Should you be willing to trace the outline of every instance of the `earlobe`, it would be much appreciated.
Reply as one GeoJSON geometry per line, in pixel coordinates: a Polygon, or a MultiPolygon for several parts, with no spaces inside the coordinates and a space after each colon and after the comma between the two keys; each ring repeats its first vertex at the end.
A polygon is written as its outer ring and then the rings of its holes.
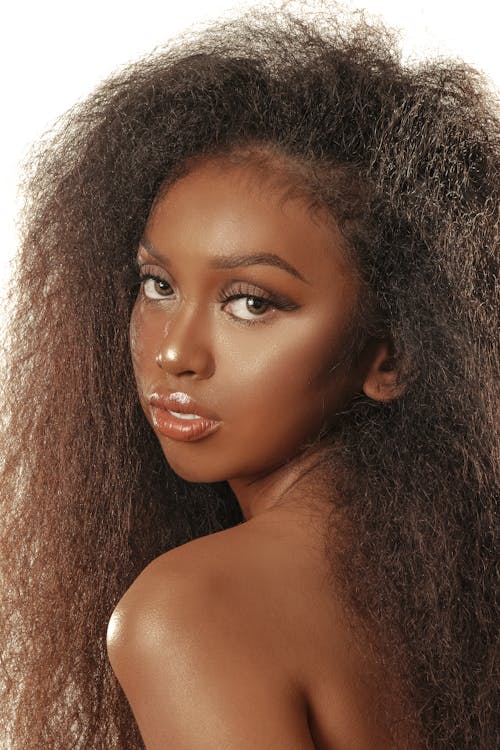
{"type": "Polygon", "coordinates": [[[365,376],[362,389],[366,396],[377,401],[389,401],[399,398],[404,392],[406,387],[405,384],[398,381],[399,369],[393,355],[393,347],[389,340],[376,342],[365,376]]]}

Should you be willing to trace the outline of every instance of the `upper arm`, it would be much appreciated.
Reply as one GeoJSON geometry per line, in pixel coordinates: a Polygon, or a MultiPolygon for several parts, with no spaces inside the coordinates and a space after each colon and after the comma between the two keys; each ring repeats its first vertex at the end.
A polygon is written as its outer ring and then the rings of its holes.
{"type": "Polygon", "coordinates": [[[239,615],[234,599],[218,584],[182,576],[173,570],[158,576],[144,574],[125,596],[112,618],[110,629],[116,631],[109,640],[110,660],[129,702],[148,750],[275,750],[280,747],[289,750],[313,750],[314,746],[308,729],[306,708],[300,692],[294,685],[259,630],[259,623],[239,615]]]}

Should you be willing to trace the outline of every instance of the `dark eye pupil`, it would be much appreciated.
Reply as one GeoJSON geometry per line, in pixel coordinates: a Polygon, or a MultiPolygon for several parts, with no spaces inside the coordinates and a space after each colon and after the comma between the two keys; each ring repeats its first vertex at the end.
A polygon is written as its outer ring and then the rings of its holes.
{"type": "Polygon", "coordinates": [[[159,293],[168,291],[169,285],[168,283],[162,280],[155,280],[155,287],[157,292],[159,293]]]}
{"type": "Polygon", "coordinates": [[[247,309],[252,312],[262,313],[268,307],[268,303],[261,299],[253,297],[247,297],[247,309]]]}

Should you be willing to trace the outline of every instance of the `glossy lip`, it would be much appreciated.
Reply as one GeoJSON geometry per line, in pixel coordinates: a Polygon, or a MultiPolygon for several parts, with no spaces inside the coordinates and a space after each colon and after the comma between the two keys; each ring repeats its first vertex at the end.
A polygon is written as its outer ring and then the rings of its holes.
{"type": "Polygon", "coordinates": [[[195,414],[205,419],[215,421],[220,421],[216,415],[210,413],[201,406],[185,392],[177,391],[174,392],[168,391],[163,392],[159,391],[154,391],[148,398],[149,403],[154,407],[167,411],[173,411],[186,414],[195,414]]]}
{"type": "Polygon", "coordinates": [[[188,442],[198,440],[216,431],[223,422],[210,415],[185,393],[177,391],[163,393],[155,392],[149,396],[148,400],[151,406],[151,412],[153,424],[157,432],[176,441],[188,442]],[[195,419],[183,419],[172,413],[173,411],[181,413],[197,415],[195,419]]]}

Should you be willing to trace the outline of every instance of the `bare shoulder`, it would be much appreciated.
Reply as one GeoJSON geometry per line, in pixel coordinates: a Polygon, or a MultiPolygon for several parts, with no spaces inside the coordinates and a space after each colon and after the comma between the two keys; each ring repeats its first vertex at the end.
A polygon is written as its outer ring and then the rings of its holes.
{"type": "Polygon", "coordinates": [[[278,653],[273,650],[272,628],[262,627],[261,613],[253,612],[241,584],[241,577],[234,568],[241,556],[234,558],[233,544],[245,545],[246,533],[232,528],[231,534],[213,535],[182,546],[163,555],[146,568],[122,598],[111,618],[108,636],[108,649],[111,663],[129,701],[148,749],[182,748],[267,748],[284,747],[300,750],[314,749],[308,728],[304,696],[278,653]]]}
{"type": "MultiPolygon", "coordinates": [[[[145,645],[144,637],[146,627],[171,631],[174,623],[179,624],[198,614],[203,608],[205,625],[208,615],[213,614],[223,605],[229,595],[228,584],[235,575],[234,561],[226,548],[224,552],[224,565],[222,560],[223,542],[217,533],[190,542],[173,549],[155,559],[144,569],[125,593],[112,614],[108,629],[108,649],[111,661],[125,649],[133,646],[135,639],[139,640],[141,647],[145,645]]],[[[173,633],[169,631],[169,639],[173,638],[173,633]]],[[[146,641],[152,643],[152,638],[146,641]]]]}
{"type": "Polygon", "coordinates": [[[110,638],[112,645],[117,645],[126,624],[129,637],[134,625],[141,623],[148,605],[158,613],[160,621],[168,624],[172,618],[191,617],[201,606],[210,622],[216,615],[243,619],[247,622],[255,618],[261,640],[276,633],[276,624],[281,638],[286,620],[294,621],[293,629],[297,630],[298,606],[309,607],[321,586],[320,576],[314,572],[302,551],[293,546],[283,533],[269,523],[247,523],[196,539],[171,550],[152,561],[138,577],[121,599],[111,619],[110,638]],[[292,609],[293,617],[287,618],[287,612],[292,609]]]}
{"type": "Polygon", "coordinates": [[[293,630],[297,631],[299,598],[291,595],[291,581],[301,590],[297,575],[291,575],[291,571],[297,572],[297,563],[290,551],[264,534],[261,528],[256,531],[247,523],[191,541],[171,550],[152,561],[128,589],[113,612],[108,629],[108,649],[112,666],[131,648],[145,648],[148,643],[154,647],[162,633],[174,650],[180,646],[179,642],[194,620],[199,639],[217,637],[222,647],[269,649],[274,653],[274,670],[280,667],[293,676],[293,670],[288,653],[279,648],[287,623],[294,623],[293,630]],[[279,558],[288,559],[289,571],[285,570],[279,558]],[[287,613],[293,603],[296,611],[287,613]],[[290,587],[283,586],[286,580],[290,587]]]}
{"type": "Polygon", "coordinates": [[[278,516],[253,524],[249,522],[185,544],[157,558],[141,574],[120,601],[109,623],[108,648],[111,664],[127,696],[149,750],[213,748],[267,748],[286,747],[290,750],[320,750],[360,748],[374,750],[394,747],[374,708],[379,692],[374,665],[343,618],[342,608],[326,580],[321,551],[310,534],[287,528],[287,519],[278,516]]]}

